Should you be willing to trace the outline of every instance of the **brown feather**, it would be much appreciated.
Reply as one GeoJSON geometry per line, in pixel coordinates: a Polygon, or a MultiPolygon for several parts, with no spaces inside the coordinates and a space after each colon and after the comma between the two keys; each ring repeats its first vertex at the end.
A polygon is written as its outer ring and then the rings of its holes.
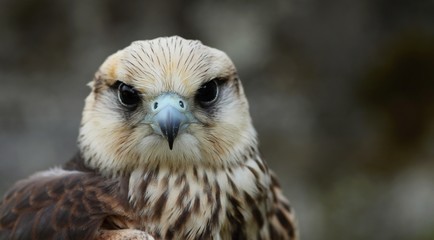
{"type": "Polygon", "coordinates": [[[128,210],[127,196],[116,194],[122,191],[120,181],[108,179],[91,172],[65,171],[65,173],[49,176],[37,175],[17,183],[6,195],[0,205],[0,239],[93,239],[104,222],[112,218],[123,219],[120,228],[125,228],[132,215],[128,210]]]}
{"type": "Polygon", "coordinates": [[[248,104],[234,65],[224,52],[202,45],[199,41],[186,40],[179,37],[171,37],[145,41],[139,41],[109,57],[98,70],[91,85],[92,91],[86,101],[79,137],[80,153],[63,167],[39,173],[17,183],[5,196],[0,205],[0,239],[131,239],[184,239],[188,240],[207,239],[221,239],[294,240],[298,238],[294,215],[290,206],[283,194],[276,178],[259,155],[256,136],[248,110],[248,104]],[[175,94],[191,107],[185,110],[195,119],[179,133],[173,147],[169,149],[166,140],[150,124],[143,121],[150,113],[150,107],[157,97],[168,93],[175,94]],[[204,107],[198,104],[195,97],[199,88],[210,81],[219,81],[219,95],[213,106],[204,107]],[[127,109],[119,101],[118,81],[133,87],[140,95],[140,103],[135,110],[127,109]]]}

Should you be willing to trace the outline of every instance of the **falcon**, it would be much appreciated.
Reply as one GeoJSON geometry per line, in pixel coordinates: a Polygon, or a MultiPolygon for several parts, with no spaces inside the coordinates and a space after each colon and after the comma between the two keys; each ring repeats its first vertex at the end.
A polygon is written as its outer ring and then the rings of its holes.
{"type": "Polygon", "coordinates": [[[250,116],[248,103],[235,67],[229,57],[222,51],[203,45],[200,41],[188,40],[175,36],[145,41],[137,41],[108,57],[96,73],[90,84],[91,92],[85,101],[78,141],[79,153],[63,166],[38,173],[16,183],[5,195],[0,205],[0,239],[265,239],[298,239],[293,211],[283,194],[276,178],[259,155],[257,135],[250,116]]]}

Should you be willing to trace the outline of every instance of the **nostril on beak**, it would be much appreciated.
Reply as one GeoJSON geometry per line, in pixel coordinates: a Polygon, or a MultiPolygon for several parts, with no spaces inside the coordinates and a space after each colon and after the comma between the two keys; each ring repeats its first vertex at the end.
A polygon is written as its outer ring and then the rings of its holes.
{"type": "Polygon", "coordinates": [[[175,140],[178,136],[178,133],[183,134],[191,123],[198,123],[198,122],[189,109],[189,101],[175,93],[164,93],[150,101],[148,107],[149,111],[143,121],[145,124],[149,124],[153,130],[155,134],[159,135],[165,138],[167,141],[171,150],[173,149],[175,140]]]}

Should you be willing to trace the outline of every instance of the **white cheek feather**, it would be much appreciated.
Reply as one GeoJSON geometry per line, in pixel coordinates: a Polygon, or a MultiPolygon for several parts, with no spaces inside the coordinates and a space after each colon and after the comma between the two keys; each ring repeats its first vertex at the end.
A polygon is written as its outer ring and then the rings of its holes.
{"type": "Polygon", "coordinates": [[[219,115],[215,117],[219,125],[216,129],[216,133],[225,141],[227,146],[230,150],[228,153],[227,158],[243,159],[242,154],[246,151],[246,147],[256,146],[256,132],[252,125],[248,110],[247,102],[237,99],[229,98],[223,100],[219,105],[224,106],[219,109],[219,115]]]}

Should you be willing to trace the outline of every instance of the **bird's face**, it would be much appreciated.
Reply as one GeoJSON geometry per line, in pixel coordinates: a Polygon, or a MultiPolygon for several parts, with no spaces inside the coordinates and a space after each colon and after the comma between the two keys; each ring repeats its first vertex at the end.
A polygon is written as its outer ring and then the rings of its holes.
{"type": "Polygon", "coordinates": [[[120,174],[130,172],[139,166],[165,165],[180,169],[184,166],[197,165],[219,167],[235,164],[243,159],[242,153],[256,145],[256,135],[251,123],[247,101],[233,64],[226,54],[218,50],[203,45],[198,41],[185,40],[179,37],[171,37],[144,41],[138,41],[110,56],[101,66],[90,85],[92,90],[86,101],[79,138],[79,147],[88,165],[104,172],[120,174]]]}

